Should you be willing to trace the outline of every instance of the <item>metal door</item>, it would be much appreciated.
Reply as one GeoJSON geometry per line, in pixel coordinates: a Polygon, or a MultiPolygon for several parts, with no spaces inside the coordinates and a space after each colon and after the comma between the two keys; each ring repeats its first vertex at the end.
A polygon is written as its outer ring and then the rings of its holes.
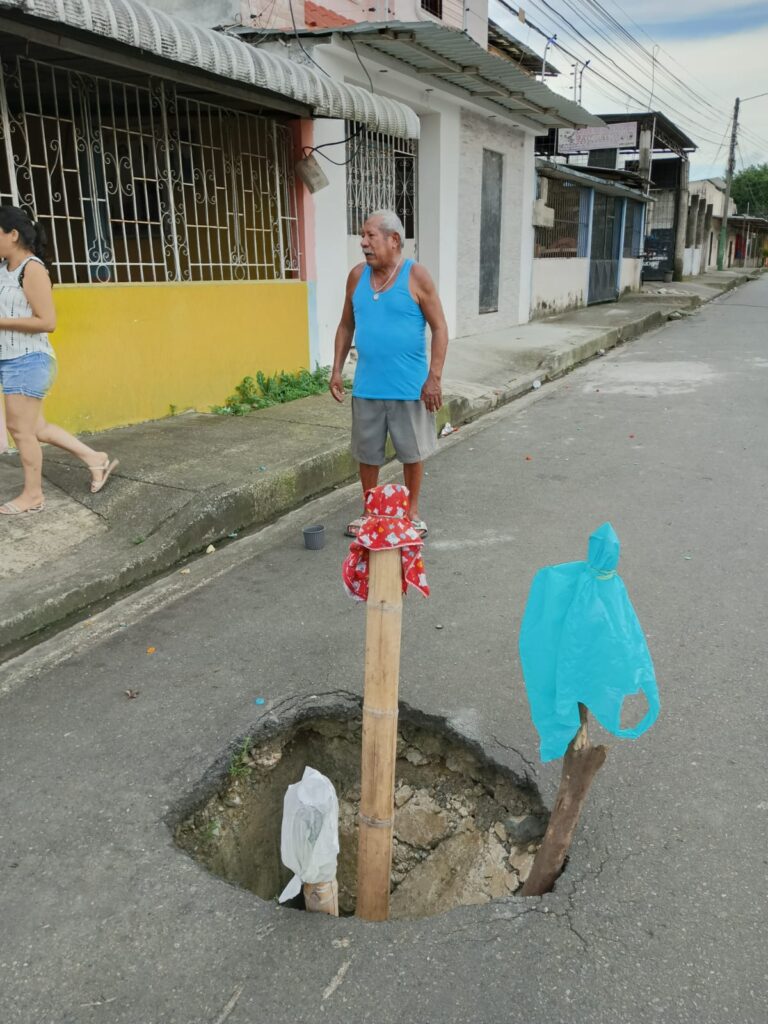
{"type": "Polygon", "coordinates": [[[676,232],[677,192],[672,189],[655,189],[650,192],[654,202],[648,204],[647,213],[645,247],[643,259],[642,281],[663,281],[673,273],[674,265],[675,237],[676,232]]]}
{"type": "Polygon", "coordinates": [[[588,304],[610,301],[615,301],[618,297],[618,276],[621,247],[621,200],[611,196],[595,192],[593,205],[588,304]]]}
{"type": "Polygon", "coordinates": [[[500,256],[503,174],[503,154],[483,149],[480,233],[480,274],[479,313],[497,312],[499,303],[500,256]]]}

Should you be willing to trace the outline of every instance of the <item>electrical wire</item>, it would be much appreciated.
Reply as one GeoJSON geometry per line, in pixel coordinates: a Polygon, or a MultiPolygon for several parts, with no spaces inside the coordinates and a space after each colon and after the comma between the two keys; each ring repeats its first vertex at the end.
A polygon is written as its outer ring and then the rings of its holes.
{"type": "MultiPolygon", "coordinates": [[[[664,88],[671,90],[677,101],[682,103],[689,108],[693,106],[699,116],[702,112],[702,105],[717,115],[719,119],[727,116],[726,112],[681,78],[656,57],[656,52],[660,50],[664,54],[686,73],[689,79],[694,77],[678,61],[633,20],[621,6],[613,0],[615,6],[651,43],[653,48],[650,52],[638,39],[597,0],[586,0],[587,5],[600,15],[607,25],[610,31],[623,38],[626,44],[643,57],[651,60],[654,72],[658,69],[660,75],[664,76],[671,82],[664,88]]],[[[753,143],[768,147],[768,140],[759,139],[750,132],[753,143]]],[[[701,131],[703,126],[689,115],[683,114],[701,131]]],[[[617,45],[615,40],[610,40],[617,45]]]]}
{"type": "Polygon", "coordinates": [[[302,52],[312,64],[316,67],[327,77],[331,77],[326,70],[319,65],[305,48],[298,32],[293,6],[293,0],[288,0],[291,19],[294,34],[297,42],[302,52]]]}
{"type": "MultiPolygon", "coordinates": [[[[559,27],[579,45],[583,45],[605,65],[613,66],[621,77],[628,82],[630,88],[636,88],[639,84],[636,78],[598,45],[590,40],[573,22],[547,0],[528,0],[534,2],[543,11],[549,12],[549,16],[557,21],[559,27]]],[[[664,103],[665,107],[671,111],[681,119],[695,125],[700,135],[709,141],[714,141],[709,133],[710,128],[697,121],[678,106],[667,98],[664,103]]],[[[631,93],[625,84],[617,85],[616,81],[611,81],[612,85],[644,107],[647,100],[638,97],[636,93],[631,93]]],[[[647,71],[632,60],[632,62],[644,75],[647,71]]],[[[564,1],[571,9],[573,5],[569,0],[564,1]]]]}
{"type": "Polygon", "coordinates": [[[358,62],[361,68],[367,77],[371,93],[375,95],[375,91],[373,85],[371,77],[361,58],[356,46],[354,39],[351,33],[344,33],[343,35],[351,44],[358,62]]]}
{"type": "MultiPolygon", "coordinates": [[[[262,30],[256,38],[248,38],[249,45],[258,46],[261,44],[270,32],[272,23],[276,13],[276,6],[277,0],[273,0],[269,6],[269,13],[266,19],[266,25],[261,25],[258,27],[262,30]]],[[[262,11],[252,17],[252,20],[256,18],[261,18],[267,9],[266,4],[262,11]]]]}
{"type": "MultiPolygon", "coordinates": [[[[541,14],[546,18],[556,20],[559,29],[579,46],[585,46],[594,58],[590,67],[592,88],[614,102],[617,93],[623,103],[627,100],[645,107],[648,99],[641,99],[634,91],[639,84],[636,77],[629,73],[598,45],[594,43],[564,14],[546,0],[528,0],[536,3],[541,14]],[[596,84],[595,78],[611,90],[611,94],[596,84]],[[594,66],[597,62],[605,69],[605,73],[594,66]],[[618,74],[619,78],[609,76],[618,74]]],[[[713,145],[717,144],[717,138],[711,134],[711,129],[695,119],[669,100],[662,100],[663,105],[672,110],[684,121],[696,125],[698,136],[713,145]]],[[[643,75],[648,71],[620,46],[618,51],[627,62],[638,69],[643,75]]],[[[558,40],[554,45],[564,53],[580,63],[584,63],[583,59],[575,54],[558,40]]],[[[502,7],[517,15],[518,11],[504,0],[497,0],[502,7]]],[[[546,38],[552,35],[529,23],[530,27],[546,38]]],[[[596,26],[595,18],[587,18],[586,23],[593,32],[596,26]]],[[[600,30],[598,34],[613,46],[615,41],[600,30]]],[[[583,18],[583,11],[565,0],[571,10],[577,10],[578,15],[583,18]]],[[[663,63],[657,60],[655,67],[660,72],[665,71],[663,63]]],[[[685,98],[682,102],[689,105],[685,98]]],[[[596,0],[587,0],[593,4],[596,0]]],[[[643,49],[647,56],[649,51],[643,49]]]]}
{"type": "MultiPolygon", "coordinates": [[[[343,161],[335,160],[321,150],[341,145],[346,145],[362,134],[368,126],[361,124],[355,131],[340,140],[326,143],[312,147],[303,147],[302,153],[305,158],[316,153],[330,163],[336,166],[347,166],[354,161],[365,142],[363,137],[354,152],[343,161]]],[[[350,33],[343,33],[344,37],[351,43],[354,52],[360,66],[368,80],[371,94],[375,95],[372,79],[360,56],[354,41],[350,33]]],[[[303,52],[306,53],[300,39],[293,16],[292,0],[289,1],[294,28],[294,32],[303,52]]],[[[378,122],[373,130],[379,130],[378,122]]]]}

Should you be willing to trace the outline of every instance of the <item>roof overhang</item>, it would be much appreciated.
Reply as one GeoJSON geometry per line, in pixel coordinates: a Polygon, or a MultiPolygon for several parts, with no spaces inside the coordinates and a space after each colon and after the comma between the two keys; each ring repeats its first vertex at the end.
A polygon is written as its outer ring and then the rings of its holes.
{"type": "Polygon", "coordinates": [[[531,74],[543,74],[554,77],[560,74],[557,68],[547,62],[533,50],[524,44],[491,18],[488,18],[488,51],[499,50],[501,56],[519,65],[521,69],[531,74]]]}
{"type": "Polygon", "coordinates": [[[168,77],[233,99],[240,98],[262,108],[297,115],[355,120],[398,137],[419,138],[419,117],[403,103],[374,95],[362,87],[333,80],[315,69],[274,53],[256,48],[230,35],[193,25],[180,17],[168,15],[137,0],[0,0],[0,28],[52,49],[137,72],[168,77]]]}
{"type": "Polygon", "coordinates": [[[654,201],[653,198],[634,188],[620,184],[613,180],[608,180],[594,174],[590,174],[575,170],[569,166],[555,163],[541,159],[536,159],[536,166],[538,173],[546,177],[567,181],[587,187],[594,188],[602,193],[627,198],[646,203],[654,201]]]}
{"type": "Polygon", "coordinates": [[[755,215],[731,214],[728,218],[729,223],[735,223],[744,227],[754,228],[760,231],[764,231],[768,230],[768,217],[755,215]]]}
{"type": "MultiPolygon", "coordinates": [[[[394,21],[380,24],[362,23],[338,29],[300,30],[298,34],[304,41],[325,42],[332,38],[348,46],[348,40],[365,49],[371,57],[395,63],[391,65],[425,83],[433,82],[437,87],[480,103],[483,107],[536,131],[544,131],[554,127],[580,127],[603,124],[602,120],[574,102],[559,95],[521,70],[509,60],[490,53],[466,34],[456,29],[430,22],[403,23],[394,21]]],[[[239,36],[263,41],[295,38],[293,33],[278,31],[267,32],[245,29],[230,30],[239,36]]]]}
{"type": "Polygon", "coordinates": [[[653,130],[653,147],[655,151],[665,149],[680,155],[696,151],[697,147],[692,139],[660,111],[649,111],[640,113],[602,114],[601,117],[606,123],[635,122],[642,128],[647,128],[653,130]]]}

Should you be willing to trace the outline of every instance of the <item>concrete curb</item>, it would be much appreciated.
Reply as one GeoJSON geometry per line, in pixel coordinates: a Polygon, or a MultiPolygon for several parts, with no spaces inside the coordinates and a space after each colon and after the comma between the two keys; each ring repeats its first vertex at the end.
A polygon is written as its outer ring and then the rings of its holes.
{"type": "Polygon", "coordinates": [[[21,592],[14,596],[13,610],[0,621],[0,650],[116,594],[166,571],[183,559],[236,531],[261,527],[310,500],[355,477],[357,468],[347,443],[308,458],[297,466],[277,472],[271,477],[248,482],[242,486],[222,491],[218,486],[196,496],[159,526],[144,542],[128,555],[124,550],[100,560],[92,573],[87,574],[81,569],[58,578],[46,587],[36,589],[33,601],[21,592]]]}
{"type": "MultiPolygon", "coordinates": [[[[11,611],[0,622],[0,651],[83,611],[95,604],[166,571],[185,558],[226,537],[232,532],[261,527],[328,491],[354,480],[357,469],[347,442],[328,449],[276,474],[223,491],[218,487],[199,493],[163,523],[128,556],[125,550],[99,559],[90,574],[81,566],[35,590],[33,600],[18,586],[9,586],[11,611]]],[[[530,392],[535,381],[549,382],[608,350],[665,324],[672,312],[690,310],[703,304],[699,296],[692,296],[665,310],[652,310],[619,327],[600,331],[578,346],[564,346],[549,353],[536,369],[522,374],[507,383],[473,396],[448,396],[438,419],[439,428],[448,421],[453,425],[467,424],[530,392]]],[[[712,299],[756,277],[746,274],[728,281],[712,299]]]]}

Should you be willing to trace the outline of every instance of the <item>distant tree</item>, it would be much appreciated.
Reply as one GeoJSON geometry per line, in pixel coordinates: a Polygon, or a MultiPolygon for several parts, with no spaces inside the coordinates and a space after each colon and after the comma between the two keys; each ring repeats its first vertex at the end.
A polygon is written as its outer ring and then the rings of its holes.
{"type": "Polygon", "coordinates": [[[768,215],[768,162],[760,165],[752,165],[733,177],[731,196],[737,204],[739,214],[749,213],[755,215],[768,215]]]}

